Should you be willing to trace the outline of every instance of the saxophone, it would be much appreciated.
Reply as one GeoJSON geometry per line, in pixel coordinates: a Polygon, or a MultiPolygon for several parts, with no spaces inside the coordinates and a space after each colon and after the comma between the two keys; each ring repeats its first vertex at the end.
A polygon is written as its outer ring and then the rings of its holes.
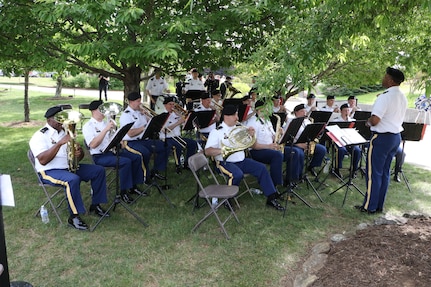
{"type": "Polygon", "coordinates": [[[279,145],[279,149],[283,154],[284,152],[284,144],[280,144],[281,138],[282,140],[281,125],[281,118],[279,115],[275,114],[272,115],[277,119],[276,124],[276,129],[274,139],[274,143],[278,145],[279,145]]]}

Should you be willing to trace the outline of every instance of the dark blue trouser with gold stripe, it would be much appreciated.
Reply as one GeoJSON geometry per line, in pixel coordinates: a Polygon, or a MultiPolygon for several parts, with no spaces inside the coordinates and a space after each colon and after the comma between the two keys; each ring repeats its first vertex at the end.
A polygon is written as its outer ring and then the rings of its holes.
{"type": "Polygon", "coordinates": [[[239,185],[245,174],[250,174],[257,178],[259,184],[264,193],[267,197],[277,192],[276,190],[269,173],[265,165],[250,158],[246,158],[242,161],[233,163],[234,162],[217,161],[217,168],[224,174],[228,177],[228,185],[239,185]]]}
{"type": "Polygon", "coordinates": [[[250,154],[253,159],[262,163],[269,164],[270,166],[270,174],[274,185],[279,185],[283,184],[282,168],[283,158],[283,154],[277,150],[265,149],[255,150],[250,150],[250,154]]]}
{"type": "MultiPolygon", "coordinates": [[[[140,155],[125,150],[121,150],[118,158],[120,190],[123,191],[127,190],[138,184],[142,184],[144,180],[144,175],[142,171],[142,160],[140,155]]],[[[117,167],[117,156],[112,152],[110,151],[106,153],[93,155],[93,159],[95,164],[105,167],[117,167]]]]}
{"type": "Polygon", "coordinates": [[[394,156],[400,144],[401,138],[400,134],[386,133],[373,133],[369,145],[366,164],[366,183],[367,191],[364,200],[363,207],[367,210],[372,212],[378,210],[383,210],[384,203],[390,179],[390,166],[394,156]]]}
{"type": "Polygon", "coordinates": [[[75,174],[70,172],[66,169],[53,169],[39,172],[39,175],[44,183],[59,186],[63,186],[65,190],[70,213],[75,215],[80,214],[84,214],[86,211],[81,197],[80,186],[81,180],[86,182],[91,181],[92,195],[92,204],[96,204],[107,203],[107,191],[105,170],[103,166],[88,164],[80,164],[78,169],[75,174]]]}

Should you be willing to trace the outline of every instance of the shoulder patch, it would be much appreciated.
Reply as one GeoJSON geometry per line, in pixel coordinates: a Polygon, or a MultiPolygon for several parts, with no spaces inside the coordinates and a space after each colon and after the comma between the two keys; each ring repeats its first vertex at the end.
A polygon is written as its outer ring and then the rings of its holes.
{"type": "Polygon", "coordinates": [[[388,90],[387,90],[382,93],[383,94],[384,94],[388,92],[388,90]]]}
{"type": "Polygon", "coordinates": [[[219,126],[215,129],[219,130],[223,128],[223,126],[221,125],[219,126]]]}
{"type": "Polygon", "coordinates": [[[48,131],[48,127],[45,127],[40,130],[41,133],[46,133],[44,132],[48,131]]]}
{"type": "Polygon", "coordinates": [[[123,112],[126,113],[130,113],[130,110],[127,110],[127,109],[123,112]]]}

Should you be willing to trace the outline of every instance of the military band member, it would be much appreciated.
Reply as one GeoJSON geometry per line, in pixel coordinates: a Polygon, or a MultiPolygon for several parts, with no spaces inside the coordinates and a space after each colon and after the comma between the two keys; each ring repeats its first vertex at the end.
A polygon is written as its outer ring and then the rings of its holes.
{"type": "Polygon", "coordinates": [[[161,76],[161,68],[160,70],[159,68],[155,70],[155,76],[150,78],[146,86],[146,94],[150,99],[150,107],[153,111],[155,108],[156,103],[159,96],[163,96],[166,93],[170,93],[169,86],[165,79],[161,76]]]}
{"type": "Polygon", "coordinates": [[[276,113],[287,113],[287,110],[284,105],[281,104],[282,102],[281,96],[279,94],[275,94],[272,99],[273,101],[273,112],[276,113]]]}
{"type": "Polygon", "coordinates": [[[349,96],[348,99],[349,117],[351,117],[353,118],[356,111],[361,111],[361,108],[357,106],[357,100],[355,96],[349,96]]]}
{"type": "Polygon", "coordinates": [[[193,68],[191,72],[191,77],[186,80],[185,85],[183,89],[183,92],[186,98],[186,104],[187,110],[192,110],[193,108],[193,102],[191,101],[195,100],[188,96],[188,91],[200,91],[205,92],[206,90],[204,84],[200,78],[199,77],[200,74],[196,68],[193,68]]]}
{"type": "Polygon", "coordinates": [[[328,94],[326,101],[326,105],[325,105],[319,109],[322,111],[326,111],[330,112],[339,113],[340,111],[339,107],[336,105],[335,104],[335,96],[329,95],[328,94]]]}
{"type": "MultiPolygon", "coordinates": [[[[270,174],[274,185],[283,185],[282,174],[283,153],[280,150],[281,147],[275,141],[276,134],[273,128],[273,126],[270,120],[265,118],[263,113],[264,101],[258,100],[255,105],[256,115],[248,120],[247,126],[251,127],[255,130],[256,142],[250,150],[251,157],[255,160],[270,165],[270,174]]],[[[282,130],[281,125],[280,128],[282,130]]]]}
{"type": "Polygon", "coordinates": [[[404,94],[399,87],[404,80],[404,74],[399,70],[394,68],[388,67],[382,81],[382,86],[388,89],[378,96],[373,106],[371,116],[367,122],[372,134],[367,155],[366,168],[366,181],[367,191],[362,205],[357,207],[361,211],[371,213],[382,212],[390,179],[390,166],[393,158],[396,153],[401,141],[401,137],[400,133],[403,129],[402,125],[407,107],[407,100],[404,94]]]}
{"type": "MultiPolygon", "coordinates": [[[[317,172],[313,168],[321,166],[323,160],[326,154],[326,148],[323,144],[315,143],[314,153],[308,166],[307,169],[313,176],[317,176],[317,172]]],[[[307,125],[312,123],[308,118],[304,118],[304,120],[294,140],[295,146],[301,148],[303,154],[309,147],[309,143],[296,143],[306,126],[307,125]]],[[[294,116],[297,118],[301,117],[305,117],[306,113],[305,104],[301,104],[294,107],[294,116]]],[[[292,119],[288,119],[288,123],[287,128],[290,123],[292,119]]]]}
{"type": "MultiPolygon", "coordinates": [[[[258,162],[250,158],[246,158],[243,150],[235,152],[223,160],[221,144],[228,144],[228,135],[235,127],[238,120],[237,107],[232,105],[226,105],[223,110],[223,121],[218,128],[210,132],[205,149],[205,154],[215,158],[217,168],[228,177],[228,184],[233,185],[239,185],[245,173],[250,174],[256,177],[267,199],[266,205],[272,207],[283,212],[284,208],[277,200],[278,194],[266,167],[263,163],[258,162]]],[[[254,130],[250,128],[248,133],[253,134],[254,130]]]]}
{"type": "MultiPolygon", "coordinates": [[[[195,112],[210,111],[215,111],[213,118],[210,122],[208,126],[203,128],[199,127],[198,128],[197,134],[197,138],[201,140],[203,142],[201,143],[206,142],[207,137],[208,139],[209,134],[212,130],[216,128],[216,123],[219,122],[220,118],[220,114],[217,107],[216,106],[212,104],[212,99],[213,100],[209,93],[205,93],[201,99],[201,102],[199,106],[194,109],[195,112]]],[[[199,126],[199,123],[196,124],[199,126]]]]}
{"type": "MultiPolygon", "coordinates": [[[[334,172],[337,176],[341,178],[340,170],[342,167],[344,157],[348,153],[353,154],[353,169],[354,173],[358,168],[361,155],[361,149],[356,145],[353,146],[341,147],[336,146],[336,154],[337,160],[335,163],[335,167],[334,172]]],[[[343,104],[340,108],[340,117],[333,120],[336,122],[351,122],[356,120],[349,116],[349,109],[348,104],[343,104]]]]}
{"type": "Polygon", "coordinates": [[[129,123],[133,122],[134,124],[125,136],[123,140],[123,146],[128,151],[140,155],[142,160],[141,169],[144,175],[145,181],[149,184],[149,179],[154,177],[162,180],[167,179],[160,172],[165,170],[167,166],[167,152],[163,142],[155,138],[150,139],[148,138],[143,138],[146,129],[151,118],[141,106],[141,95],[137,92],[132,92],[127,95],[128,102],[128,106],[124,111],[120,117],[120,127],[122,127],[129,123]],[[154,165],[152,169],[149,168],[149,164],[150,158],[153,153],[155,154],[154,165]]]}
{"type": "MultiPolygon", "coordinates": [[[[47,184],[55,185],[64,187],[68,206],[70,214],[68,221],[69,226],[81,230],[88,230],[87,224],[78,216],[86,212],[80,191],[80,185],[81,181],[90,181],[92,190],[92,201],[89,211],[99,216],[110,216],[99,204],[107,203],[107,191],[105,169],[101,166],[81,163],[75,173],[69,171],[67,144],[71,139],[70,135],[63,130],[63,124],[57,121],[55,117],[57,113],[62,112],[62,107],[50,107],[45,114],[47,121],[46,125],[32,136],[29,143],[32,152],[35,158],[35,167],[42,181],[47,184]]],[[[74,156],[80,161],[84,156],[82,148],[78,145],[74,156]]]]}
{"type": "Polygon", "coordinates": [[[181,175],[182,171],[180,159],[183,149],[186,149],[186,154],[184,158],[184,168],[187,168],[188,158],[197,152],[197,143],[195,140],[181,137],[181,125],[185,123],[185,117],[174,112],[175,101],[173,97],[166,97],[164,101],[164,106],[166,111],[169,115],[167,120],[164,126],[160,132],[160,139],[167,141],[169,151],[172,147],[174,150],[174,156],[176,167],[176,173],[181,175]]]}
{"type": "MultiPolygon", "coordinates": [[[[116,129],[116,124],[114,120],[109,118],[105,119],[105,115],[98,108],[104,103],[101,101],[92,101],[89,106],[92,116],[90,120],[85,123],[82,130],[85,141],[89,148],[89,151],[95,164],[106,167],[117,167],[117,155],[112,151],[104,152],[110,143],[114,135],[113,131],[116,129]]],[[[144,176],[142,170],[142,161],[140,155],[121,149],[118,158],[120,191],[122,200],[127,203],[132,203],[133,199],[128,195],[128,191],[131,193],[147,195],[136,186],[144,183],[144,176]]]]}
{"type": "Polygon", "coordinates": [[[316,98],[315,94],[311,93],[308,95],[307,96],[307,102],[305,105],[306,112],[306,116],[309,117],[313,111],[319,111],[316,104],[316,98]]]}

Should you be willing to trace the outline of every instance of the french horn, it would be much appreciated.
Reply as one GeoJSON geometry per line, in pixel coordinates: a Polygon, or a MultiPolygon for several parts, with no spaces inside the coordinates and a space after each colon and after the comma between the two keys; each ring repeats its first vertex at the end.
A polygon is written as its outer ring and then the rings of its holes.
{"type": "Polygon", "coordinates": [[[240,151],[244,150],[253,146],[256,141],[255,135],[250,135],[249,128],[243,125],[240,125],[235,127],[231,130],[227,136],[228,140],[228,144],[221,143],[221,153],[224,160],[234,153],[240,151]]]}

